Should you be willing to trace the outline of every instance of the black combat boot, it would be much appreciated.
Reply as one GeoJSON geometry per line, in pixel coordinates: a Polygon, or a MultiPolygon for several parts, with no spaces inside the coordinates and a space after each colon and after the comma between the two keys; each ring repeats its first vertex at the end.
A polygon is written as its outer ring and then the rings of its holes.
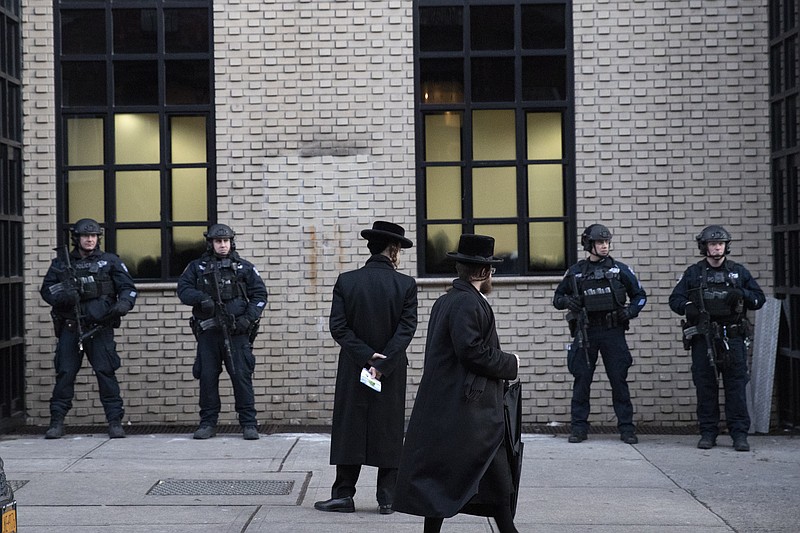
{"type": "Polygon", "coordinates": [[[739,451],[743,452],[750,451],[750,447],[747,439],[747,435],[741,434],[733,437],[733,447],[735,451],[739,451]]]}
{"type": "Polygon", "coordinates": [[[572,429],[570,436],[568,438],[568,443],[579,443],[583,441],[587,440],[587,431],[580,429],[572,429]]]}
{"type": "Polygon", "coordinates": [[[716,437],[712,435],[701,435],[701,438],[697,444],[697,448],[702,449],[710,449],[716,446],[716,437]]]}
{"type": "Polygon", "coordinates": [[[45,439],[57,439],[61,437],[65,434],[64,423],[64,417],[56,415],[51,415],[51,419],[50,424],[45,434],[45,439]]]}
{"type": "Polygon", "coordinates": [[[108,427],[108,434],[110,439],[125,438],[126,436],[120,420],[110,421],[108,427]]]}
{"type": "Polygon", "coordinates": [[[194,439],[205,440],[214,437],[216,434],[216,426],[202,425],[194,432],[193,437],[194,439]]]}

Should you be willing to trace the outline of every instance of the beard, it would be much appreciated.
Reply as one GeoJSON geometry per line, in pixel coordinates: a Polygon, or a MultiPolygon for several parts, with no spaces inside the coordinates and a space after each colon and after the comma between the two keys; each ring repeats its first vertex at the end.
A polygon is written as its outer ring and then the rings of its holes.
{"type": "Polygon", "coordinates": [[[492,281],[491,277],[489,277],[481,282],[479,289],[480,292],[485,295],[489,295],[492,291],[492,281]]]}

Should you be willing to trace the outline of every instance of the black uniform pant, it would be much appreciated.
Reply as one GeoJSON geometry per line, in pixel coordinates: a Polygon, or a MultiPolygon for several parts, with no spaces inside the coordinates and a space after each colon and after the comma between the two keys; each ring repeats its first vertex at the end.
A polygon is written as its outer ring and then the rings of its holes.
{"type": "MultiPolygon", "coordinates": [[[[97,379],[101,402],[104,409],[107,421],[120,421],[124,415],[123,403],[118,382],[115,373],[121,364],[114,339],[113,328],[104,328],[83,343],[85,352],[97,379]]],[[[64,328],[57,342],[54,364],[56,372],[56,381],[50,401],[51,417],[64,418],[71,408],[74,395],[74,383],[82,364],[83,357],[78,348],[78,337],[77,332],[64,328]]]]}
{"type": "Polygon", "coordinates": [[[571,425],[574,430],[587,431],[589,426],[588,419],[590,412],[590,391],[599,351],[602,357],[604,367],[612,389],[612,403],[617,419],[620,433],[634,431],[633,416],[633,408],[627,382],[628,371],[632,364],[632,356],[627,344],[623,327],[606,328],[598,326],[588,328],[588,364],[586,354],[573,343],[568,354],[568,368],[574,377],[573,394],[571,405],[571,425]]]}
{"type": "MultiPolygon", "coordinates": [[[[356,484],[360,474],[361,469],[361,465],[336,465],[336,478],[332,487],[331,493],[333,498],[353,497],[356,492],[356,484]]],[[[391,505],[393,502],[398,469],[379,467],[378,470],[377,481],[376,498],[379,505],[391,505]]]]}
{"type": "Polygon", "coordinates": [[[255,365],[255,361],[247,334],[230,335],[230,345],[233,362],[227,357],[222,330],[215,328],[200,333],[198,339],[197,358],[192,372],[199,380],[199,389],[200,425],[216,426],[221,406],[219,391],[219,379],[222,372],[223,360],[232,384],[235,401],[235,409],[242,427],[257,425],[252,376],[255,365]]]}
{"type": "MultiPolygon", "coordinates": [[[[724,390],[726,423],[731,436],[745,435],[749,432],[750,422],[746,399],[746,386],[749,380],[746,350],[742,337],[728,338],[729,351],[726,358],[716,365],[723,380],[724,390]]],[[[699,429],[701,435],[714,437],[718,436],[720,419],[719,388],[717,373],[709,360],[705,338],[699,335],[692,338],[692,374],[697,396],[697,413],[699,429]]]]}

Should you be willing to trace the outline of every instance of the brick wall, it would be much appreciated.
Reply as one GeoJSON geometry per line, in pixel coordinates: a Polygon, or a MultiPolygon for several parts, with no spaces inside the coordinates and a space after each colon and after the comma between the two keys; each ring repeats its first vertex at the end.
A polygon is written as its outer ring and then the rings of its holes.
{"type": "Polygon", "coordinates": [[[615,234],[613,255],[634,266],[649,295],[648,305],[633,328],[630,340],[635,359],[630,384],[638,419],[653,423],[694,421],[694,389],[689,371],[690,359],[678,342],[678,318],[668,308],[667,299],[679,276],[699,255],[694,238],[706,224],[721,223],[733,233],[732,258],[747,265],[768,295],[772,293],[769,163],[767,11],[764,1],[620,1],[598,0],[574,3],[577,176],[579,227],[598,220],[609,225],[615,234]]]}
{"type": "MultiPolygon", "coordinates": [[[[361,266],[368,253],[359,232],[381,217],[401,223],[416,242],[411,1],[405,0],[360,2],[266,1],[243,0],[215,4],[216,141],[219,219],[236,229],[238,250],[259,268],[271,294],[257,343],[256,394],[261,423],[303,426],[330,424],[338,350],[327,328],[331,289],[339,272],[361,266]]],[[[678,319],[667,309],[666,300],[679,274],[697,257],[693,237],[707,222],[725,223],[735,236],[733,258],[746,263],[769,293],[771,280],[769,224],[766,9],[760,2],[678,1],[665,2],[582,0],[574,2],[578,227],[599,221],[613,229],[615,257],[634,266],[651,298],[628,338],[636,361],[629,378],[638,422],[653,425],[682,425],[693,423],[694,393],[685,353],[678,342],[678,319]]],[[[46,424],[51,389],[53,340],[47,309],[37,292],[55,245],[54,118],[52,76],[52,3],[35,0],[25,4],[25,89],[27,305],[27,402],[29,423],[46,424]]],[[[141,297],[117,335],[123,366],[119,372],[128,419],[132,424],[190,424],[197,420],[197,382],[190,377],[195,345],[186,322],[190,310],[178,301],[172,284],[140,285],[141,297]]],[[[558,279],[498,279],[492,299],[504,348],[522,355],[526,423],[568,422],[572,382],[565,365],[566,323],[549,302],[558,279]]],[[[410,350],[409,408],[420,378],[428,312],[449,281],[420,280],[419,330],[410,350]]],[[[66,422],[87,425],[104,422],[94,380],[87,368],[79,377],[75,406],[66,422]]],[[[592,423],[615,425],[608,384],[601,370],[594,385],[592,423]]],[[[223,374],[221,423],[235,423],[231,387],[223,374]]],[[[403,254],[402,272],[417,273],[414,249],[403,254]]]]}

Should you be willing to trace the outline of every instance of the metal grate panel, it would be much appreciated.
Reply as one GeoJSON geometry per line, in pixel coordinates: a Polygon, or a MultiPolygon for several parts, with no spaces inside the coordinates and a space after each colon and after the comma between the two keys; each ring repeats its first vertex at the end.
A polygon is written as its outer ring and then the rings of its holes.
{"type": "Polygon", "coordinates": [[[26,485],[29,481],[30,480],[12,480],[8,479],[7,482],[10,488],[14,491],[16,491],[26,485]]]}
{"type": "Polygon", "coordinates": [[[769,433],[769,428],[772,404],[773,388],[781,312],[781,301],[768,296],[763,307],[755,313],[754,345],[751,372],[751,379],[747,386],[747,402],[751,420],[750,432],[769,433]]]}
{"type": "Polygon", "coordinates": [[[262,480],[172,480],[160,480],[148,491],[147,495],[156,496],[221,496],[281,496],[291,494],[295,481],[262,480]]]}

